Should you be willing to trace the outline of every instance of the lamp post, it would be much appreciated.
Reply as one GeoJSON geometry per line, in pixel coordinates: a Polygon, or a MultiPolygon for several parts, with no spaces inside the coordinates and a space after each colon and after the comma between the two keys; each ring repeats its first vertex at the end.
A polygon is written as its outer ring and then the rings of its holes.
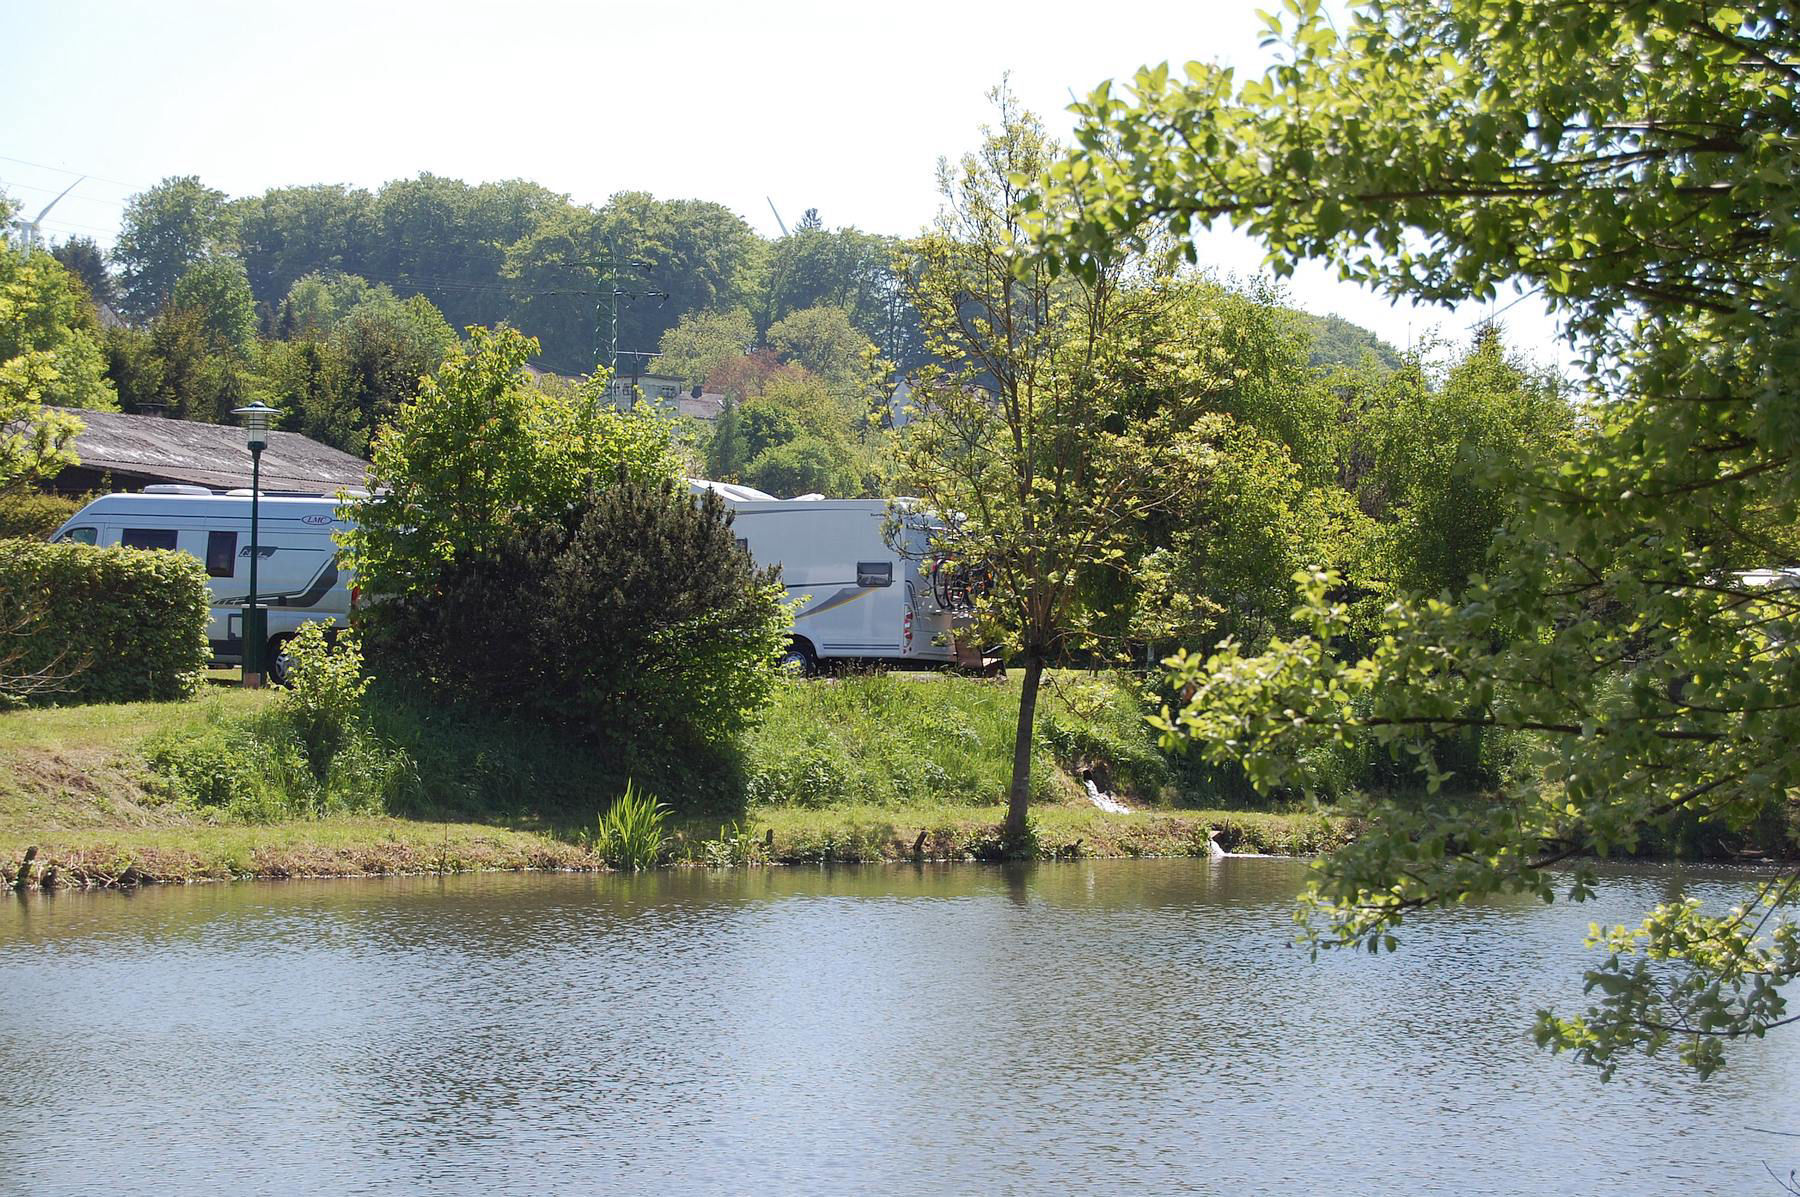
{"type": "Polygon", "coordinates": [[[258,401],[231,411],[242,420],[253,464],[252,468],[249,589],[242,630],[242,686],[248,689],[260,688],[263,680],[262,658],[266,639],[266,612],[258,607],[259,510],[260,458],[265,447],[271,419],[280,412],[258,401]]]}

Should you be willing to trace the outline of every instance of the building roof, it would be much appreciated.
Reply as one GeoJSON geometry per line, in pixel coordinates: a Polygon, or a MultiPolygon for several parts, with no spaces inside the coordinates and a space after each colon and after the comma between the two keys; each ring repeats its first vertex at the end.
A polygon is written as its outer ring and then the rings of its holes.
{"type": "MultiPolygon", "coordinates": [[[[80,469],[113,474],[125,479],[190,483],[220,490],[248,487],[251,481],[251,459],[241,427],[175,419],[73,409],[57,409],[80,418],[86,427],[73,442],[80,469]]],[[[261,486],[266,490],[331,494],[341,487],[366,488],[368,462],[295,433],[271,431],[261,461],[261,486]]]]}
{"type": "Polygon", "coordinates": [[[722,412],[725,396],[717,393],[704,392],[696,396],[686,392],[678,397],[677,404],[680,414],[705,421],[715,421],[722,412]]]}

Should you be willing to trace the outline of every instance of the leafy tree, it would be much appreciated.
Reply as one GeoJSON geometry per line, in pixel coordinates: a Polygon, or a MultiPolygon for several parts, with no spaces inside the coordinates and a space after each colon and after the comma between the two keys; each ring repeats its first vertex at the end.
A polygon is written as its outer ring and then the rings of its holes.
{"type": "Polygon", "coordinates": [[[72,445],[84,426],[79,419],[67,413],[47,411],[25,378],[22,383],[10,362],[0,364],[0,495],[8,495],[79,462],[72,445]]]}
{"type": "Polygon", "coordinates": [[[418,392],[421,380],[457,351],[458,339],[441,313],[421,294],[400,301],[379,290],[349,310],[333,329],[328,341],[341,366],[348,401],[361,439],[366,441],[397,412],[400,405],[418,392]]]}
{"type": "Polygon", "coordinates": [[[727,398],[702,446],[705,477],[723,481],[739,481],[741,471],[747,459],[739,403],[727,398]]]}
{"type": "Polygon", "coordinates": [[[156,354],[151,330],[117,326],[103,329],[102,342],[107,379],[116,387],[121,410],[135,414],[144,404],[161,402],[158,397],[163,381],[163,364],[156,354]]]}
{"type": "Polygon", "coordinates": [[[797,414],[786,405],[778,402],[762,402],[752,399],[738,409],[739,432],[744,455],[753,457],[773,448],[787,443],[802,435],[805,430],[797,414]]]}
{"type": "Polygon", "coordinates": [[[510,314],[513,303],[499,276],[510,246],[533,233],[543,222],[568,209],[567,198],[523,179],[476,185],[423,173],[417,178],[385,184],[374,200],[372,241],[361,256],[360,274],[392,286],[398,295],[424,294],[442,310],[453,327],[495,324],[510,314]]]}
{"type": "MultiPolygon", "coordinates": [[[[1263,785],[1298,779],[1306,751],[1364,727],[1417,756],[1434,789],[1442,780],[1431,738],[1462,725],[1529,731],[1541,738],[1540,777],[1508,788],[1502,801],[1394,801],[1373,808],[1368,832],[1328,862],[1309,899],[1315,943],[1387,947],[1410,910],[1500,892],[1587,897],[1595,880],[1586,868],[1552,872],[1561,861],[1628,852],[1686,819],[1761,837],[1789,811],[1800,777],[1800,645],[1791,593],[1758,569],[1795,562],[1800,408],[1789,380],[1800,355],[1800,177],[1790,168],[1800,54],[1785,5],[1718,7],[1668,0],[1625,6],[1406,0],[1363,6],[1340,34],[1314,0],[1296,0],[1277,65],[1241,86],[1221,68],[1141,71],[1129,92],[1101,89],[1083,105],[1082,154],[1054,172],[1064,244],[1085,276],[1158,220],[1180,235],[1221,217],[1263,238],[1278,265],[1323,255],[1350,276],[1430,299],[1488,298],[1513,279],[1544,295],[1586,353],[1589,428],[1558,466],[1515,483],[1521,497],[1489,571],[1455,599],[1396,602],[1369,657],[1343,661],[1331,649],[1347,618],[1326,574],[1307,577],[1301,597],[1312,634],[1182,664],[1194,698],[1168,721],[1216,758],[1239,757],[1263,785]]],[[[1538,1040],[1611,1071],[1625,1054],[1678,1044],[1682,1060],[1704,1074],[1721,1065],[1725,1043],[1788,1022],[1781,988],[1800,974],[1800,931],[1783,911],[1800,891],[1791,873],[1720,917],[1683,902],[1656,907],[1640,927],[1600,936],[1606,960],[1588,975],[1597,999],[1581,1016],[1539,1015],[1538,1040]]]]}
{"type": "Polygon", "coordinates": [[[95,303],[110,306],[115,302],[115,287],[98,244],[91,238],[78,236],[69,239],[53,249],[52,254],[67,269],[83,282],[95,303]]]}
{"type": "Polygon", "coordinates": [[[375,200],[366,190],[324,184],[270,189],[260,196],[233,200],[230,206],[236,228],[239,252],[257,301],[271,306],[279,302],[303,278],[310,275],[332,276],[358,272],[374,247],[375,200]]]}
{"type": "Polygon", "coordinates": [[[1220,369],[1215,392],[1209,398],[1209,405],[1282,444],[1310,483],[1323,484],[1334,475],[1344,414],[1341,401],[1321,380],[1309,361],[1310,344],[1306,322],[1284,305],[1282,293],[1259,280],[1239,289],[1192,282],[1182,287],[1165,320],[1169,337],[1189,341],[1194,352],[1204,353],[1220,369]]]}
{"type": "Polygon", "coordinates": [[[708,390],[725,395],[729,399],[741,402],[764,391],[769,379],[784,368],[773,350],[762,349],[719,363],[708,376],[705,385],[708,390]]]}
{"type": "Polygon", "coordinates": [[[116,410],[116,392],[105,376],[97,319],[82,283],[48,253],[0,247],[0,389],[7,397],[7,418],[0,419],[1,428],[41,405],[116,410]]]}
{"type": "MultiPolygon", "coordinates": [[[[600,319],[607,300],[610,247],[599,245],[598,218],[592,209],[571,207],[550,215],[531,232],[509,246],[502,272],[512,298],[512,322],[549,346],[544,361],[549,368],[569,373],[587,373],[605,362],[607,330],[601,330],[600,319]]],[[[629,326],[631,306],[627,301],[621,310],[622,329],[629,326]]],[[[620,342],[628,347],[639,347],[628,341],[620,342]]]]}
{"type": "Polygon", "coordinates": [[[740,479],[764,489],[786,494],[816,492],[838,496],[874,493],[882,472],[873,436],[867,444],[857,438],[869,431],[865,400],[833,393],[824,381],[799,364],[759,368],[773,361],[767,352],[734,360],[715,372],[715,383],[724,378],[728,404],[705,446],[704,463],[710,477],[740,479]],[[759,392],[737,402],[738,387],[759,386],[759,392]]]}
{"type": "Polygon", "coordinates": [[[840,443],[804,433],[764,448],[742,469],[742,481],[777,496],[796,496],[810,493],[836,497],[857,494],[862,489],[861,480],[851,456],[840,443]]]}
{"type": "Polygon", "coordinates": [[[1401,365],[1401,355],[1394,347],[1371,332],[1339,316],[1303,314],[1304,321],[1311,329],[1313,338],[1308,362],[1314,366],[1359,366],[1370,356],[1382,367],[1393,369],[1401,365]]]}
{"type": "Polygon", "coordinates": [[[1146,543],[1134,570],[1131,632],[1146,643],[1213,645],[1229,637],[1234,642],[1258,647],[1280,632],[1292,632],[1293,573],[1325,561],[1349,572],[1361,564],[1363,546],[1374,530],[1345,491],[1311,482],[1286,445],[1254,427],[1227,417],[1210,428],[1202,482],[1144,532],[1146,543]]]}
{"type": "Polygon", "coordinates": [[[1486,571],[1494,542],[1512,509],[1505,480],[1518,477],[1533,462],[1568,448],[1574,440],[1574,417],[1557,380],[1506,357],[1497,334],[1488,329],[1435,386],[1416,357],[1398,370],[1363,381],[1380,394],[1372,400],[1352,398],[1359,409],[1353,434],[1371,464],[1357,481],[1364,509],[1380,517],[1375,573],[1395,588],[1415,593],[1461,595],[1471,579],[1486,571]]]}
{"type": "Polygon", "coordinates": [[[1120,564],[1131,529],[1186,490],[1190,463],[1191,396],[1205,371],[1179,351],[1157,352],[1139,336],[1161,302],[1153,279],[1125,288],[1124,265],[1113,262],[1084,279],[1052,277],[1052,262],[1032,254],[1023,240],[1024,192],[1015,180],[1041,172],[1052,151],[1040,125],[1002,88],[993,93],[999,119],[976,152],[939,171],[943,202],[935,227],[914,246],[919,269],[907,284],[935,355],[946,365],[920,371],[916,415],[904,428],[897,449],[907,488],[931,511],[945,514],[932,547],[957,563],[984,571],[992,583],[977,615],[989,642],[1004,640],[1024,664],[1005,833],[1016,844],[1027,838],[1035,703],[1045,665],[1082,640],[1090,614],[1082,602],[1084,574],[1120,564]],[[1134,411],[1134,375],[1145,369],[1170,372],[1154,411],[1134,411]]]}
{"type": "Polygon", "coordinates": [[[365,300],[392,297],[391,289],[369,283],[358,275],[335,273],[312,273],[295,280],[277,309],[273,332],[282,339],[328,336],[350,311],[365,300]]]}
{"type": "Polygon", "coordinates": [[[741,307],[725,312],[694,312],[683,316],[677,324],[662,336],[656,368],[658,372],[683,378],[691,385],[704,384],[715,369],[726,362],[751,352],[756,340],[756,331],[749,312],[741,307]]]}
{"type": "Polygon", "coordinates": [[[505,327],[495,330],[474,329],[467,344],[423,380],[415,397],[401,404],[392,423],[378,432],[373,445],[371,483],[381,494],[359,503],[346,546],[365,590],[382,598],[367,613],[374,629],[411,604],[430,602],[446,564],[488,558],[516,537],[558,524],[576,509],[595,482],[625,470],[629,476],[647,480],[673,475],[664,426],[655,417],[618,412],[598,401],[598,381],[564,392],[533,387],[525,381],[524,365],[539,349],[533,340],[505,327]]]}
{"type": "Polygon", "coordinates": [[[224,192],[205,187],[196,176],[168,177],[156,186],[131,198],[123,215],[121,231],[111,254],[120,271],[119,289],[123,313],[137,320],[148,320],[168,298],[190,266],[232,242],[232,227],[224,192]]]}
{"type": "Polygon", "coordinates": [[[904,248],[899,240],[848,228],[827,231],[821,222],[812,226],[800,225],[769,248],[763,268],[765,275],[760,287],[759,324],[765,330],[794,313],[816,307],[837,307],[848,313],[852,325],[877,345],[883,357],[907,369],[923,363],[927,357],[918,317],[909,304],[895,260],[904,248]]]}
{"type": "MultiPolygon", "coordinates": [[[[55,322],[41,319],[46,297],[54,307],[56,292],[53,284],[45,297],[47,273],[39,266],[40,257],[0,245],[0,335],[12,344],[0,350],[0,498],[15,496],[26,486],[77,461],[71,444],[83,427],[78,418],[44,410],[44,391],[62,380],[56,353],[47,353],[34,343],[45,331],[54,334],[55,322]]],[[[0,224],[10,219],[17,206],[0,192],[0,224]]],[[[0,675],[11,674],[20,654],[10,652],[0,663],[0,675]]],[[[13,677],[10,688],[17,696],[37,683],[13,677]]],[[[8,631],[25,628],[30,618],[9,621],[8,631]]],[[[0,676],[0,690],[7,690],[6,678],[0,676]]]]}
{"type": "Polygon", "coordinates": [[[840,393],[858,395],[869,390],[877,375],[876,346],[851,324],[847,312],[841,308],[822,306],[797,311],[770,326],[766,337],[768,345],[785,361],[803,366],[840,393]]]}
{"type": "Polygon", "coordinates": [[[240,395],[245,395],[244,368],[229,355],[220,353],[204,313],[200,309],[169,306],[156,314],[143,338],[124,336],[109,338],[110,357],[128,373],[118,374],[128,410],[152,403],[172,417],[222,423],[240,395]]]}
{"type": "Polygon", "coordinates": [[[253,297],[243,264],[234,258],[215,256],[196,263],[183,274],[171,295],[170,304],[175,308],[196,314],[214,353],[244,359],[249,357],[255,343],[257,324],[253,297]]]}
{"type": "Polygon", "coordinates": [[[665,201],[641,192],[624,192],[613,196],[601,210],[571,209],[546,222],[510,248],[504,272],[517,297],[516,322],[545,338],[547,363],[558,370],[591,369],[611,338],[608,292],[619,289],[618,346],[622,353],[649,350],[688,312],[731,308],[740,302],[760,242],[742,219],[720,205],[698,201],[665,201]]]}
{"type": "Polygon", "coordinates": [[[309,338],[291,341],[263,341],[257,369],[268,391],[268,402],[283,410],[282,427],[343,450],[361,454],[367,451],[370,433],[350,382],[343,358],[329,342],[309,338]]]}

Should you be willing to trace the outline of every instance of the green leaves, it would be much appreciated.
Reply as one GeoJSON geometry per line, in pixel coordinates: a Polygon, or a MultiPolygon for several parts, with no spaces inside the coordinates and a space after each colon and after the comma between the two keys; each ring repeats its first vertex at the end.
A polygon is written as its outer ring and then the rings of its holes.
{"type": "MultiPolygon", "coordinates": [[[[1241,761],[1260,785],[1307,785],[1307,764],[1330,737],[1364,733],[1414,760],[1431,796],[1368,805],[1369,832],[1326,864],[1306,909],[1314,945],[1382,945],[1410,909],[1499,891],[1553,895],[1547,865],[1588,854],[1615,855],[1697,826],[1777,845],[1800,785],[1800,602],[1767,567],[1800,563],[1800,404],[1790,383],[1800,365],[1800,280],[1794,264],[1800,190],[1792,149],[1800,124],[1791,93],[1800,62],[1789,11],[1771,2],[1710,9],[1676,0],[1628,7],[1485,0],[1367,4],[1331,37],[1315,4],[1297,0],[1267,25],[1283,42],[1275,67],[1241,87],[1215,68],[1140,73],[1127,91],[1100,90],[1077,106],[1079,155],[1106,159],[1112,173],[1052,167],[1045,211],[1063,214],[1032,233],[1079,267],[1159,222],[1191,229],[1220,217],[1265,241],[1274,270],[1311,255],[1334,258],[1343,274],[1422,299],[1487,298],[1512,282],[1545,295],[1588,360],[1573,431],[1541,403],[1495,404],[1467,436],[1446,437],[1426,404],[1394,431],[1391,488],[1414,533],[1387,546],[1394,594],[1365,657],[1345,653],[1344,618],[1310,577],[1297,615],[1314,629],[1251,654],[1229,642],[1205,661],[1178,657],[1173,677],[1194,699],[1161,723],[1215,759],[1241,761]],[[1531,743],[1530,770],[1496,796],[1460,797],[1435,748],[1455,728],[1495,729],[1531,743]],[[1486,560],[1441,555],[1430,571],[1404,572],[1446,528],[1500,528],[1486,560]],[[1461,445],[1522,466],[1497,487],[1461,445]],[[1538,469],[1516,447],[1545,443],[1560,459],[1538,469]]],[[[1757,897],[1759,941],[1686,904],[1652,911],[1638,941],[1609,937],[1609,963],[1589,976],[1600,1003],[1579,1018],[1539,1017],[1538,1040],[1611,1071],[1622,1054],[1680,1044],[1680,1058],[1703,1075],[1721,1064],[1723,1042],[1776,1025],[1780,986],[1792,979],[1790,887],[1757,897]]],[[[1466,381],[1494,392],[1497,368],[1472,360],[1466,381]]],[[[1483,410],[1446,388],[1463,421],[1483,410]]]]}
{"type": "Polygon", "coordinates": [[[194,556],[174,551],[105,548],[14,539],[0,541],[0,703],[15,691],[36,702],[122,702],[187,698],[202,684],[211,652],[206,636],[210,599],[205,568],[194,556]],[[34,677],[50,684],[34,686],[34,677]]]}
{"type": "Polygon", "coordinates": [[[81,426],[74,418],[41,412],[42,405],[110,410],[118,406],[113,385],[106,379],[106,363],[99,347],[99,327],[81,286],[49,253],[27,253],[0,245],[0,490],[49,474],[74,461],[68,445],[81,426]]]}
{"type": "Polygon", "coordinates": [[[354,525],[343,541],[365,591],[409,598],[430,592],[442,563],[477,558],[521,532],[560,521],[592,490],[623,474],[641,480],[674,476],[667,428],[653,415],[621,413],[602,403],[603,376],[572,389],[539,387],[526,382],[523,365],[537,350],[535,341],[505,327],[497,330],[473,329],[467,346],[421,383],[417,397],[403,406],[375,443],[371,471],[372,497],[357,502],[354,525]]]}

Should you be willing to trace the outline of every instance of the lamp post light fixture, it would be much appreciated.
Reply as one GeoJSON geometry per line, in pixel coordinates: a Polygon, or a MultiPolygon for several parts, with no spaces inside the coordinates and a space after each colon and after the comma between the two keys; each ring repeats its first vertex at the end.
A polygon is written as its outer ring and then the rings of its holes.
{"type": "Polygon", "coordinates": [[[278,410],[257,401],[232,411],[242,422],[252,459],[249,589],[242,630],[242,686],[247,689],[261,688],[263,679],[263,657],[266,640],[266,610],[258,607],[258,593],[260,457],[267,443],[269,427],[278,410]]]}

